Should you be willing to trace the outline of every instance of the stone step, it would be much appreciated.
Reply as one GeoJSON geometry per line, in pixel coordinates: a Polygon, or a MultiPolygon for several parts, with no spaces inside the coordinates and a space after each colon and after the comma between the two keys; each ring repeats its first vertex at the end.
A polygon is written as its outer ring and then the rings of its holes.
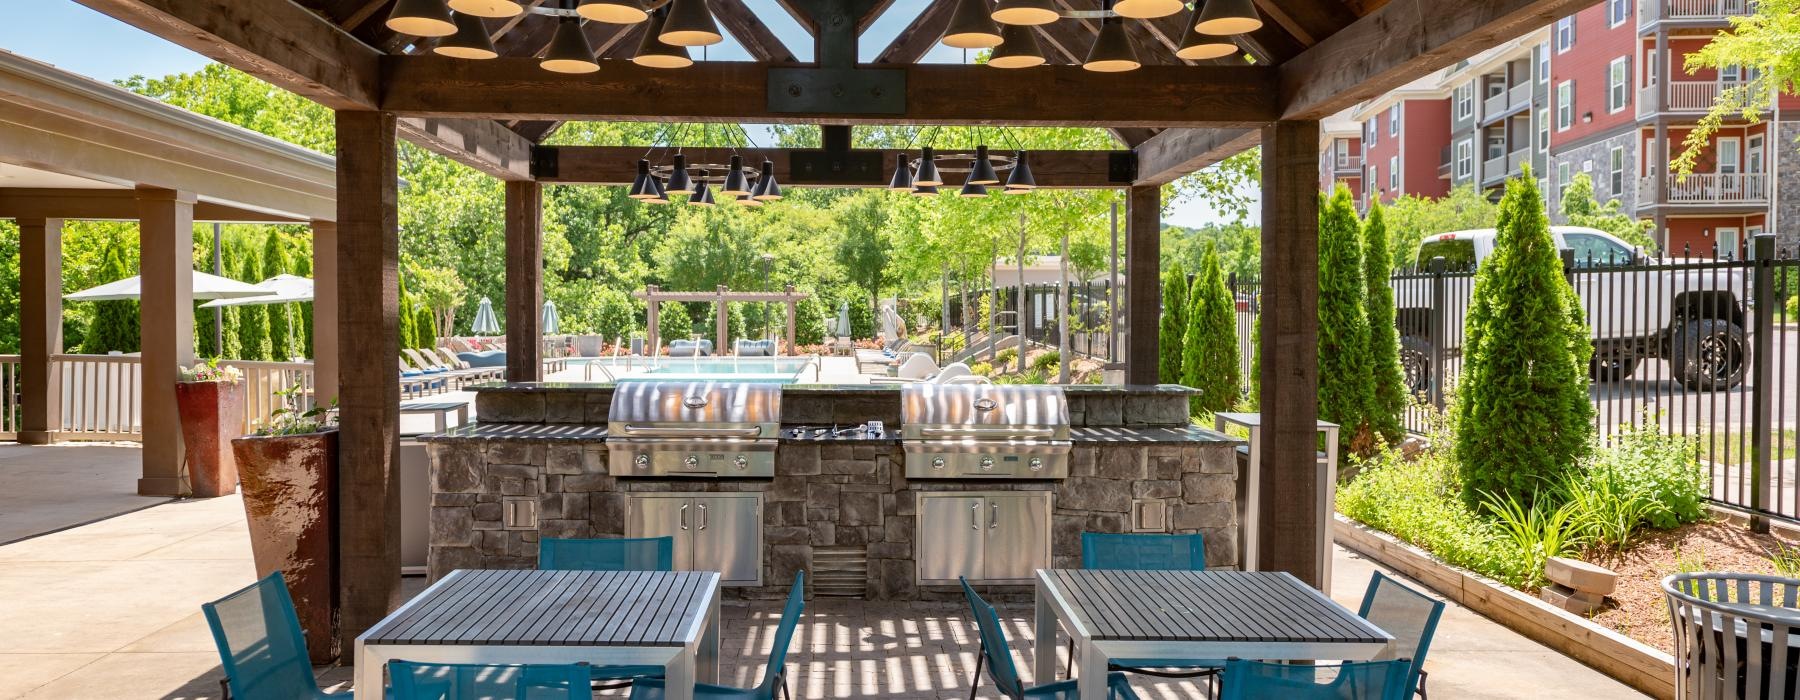
{"type": "Polygon", "coordinates": [[[1606,568],[1590,563],[1563,557],[1553,557],[1547,560],[1545,567],[1545,576],[1553,582],[1575,590],[1607,597],[1616,590],[1617,574],[1606,568]]]}
{"type": "Polygon", "coordinates": [[[1570,613],[1586,616],[1604,606],[1605,596],[1575,590],[1554,582],[1540,590],[1539,598],[1570,613]]]}

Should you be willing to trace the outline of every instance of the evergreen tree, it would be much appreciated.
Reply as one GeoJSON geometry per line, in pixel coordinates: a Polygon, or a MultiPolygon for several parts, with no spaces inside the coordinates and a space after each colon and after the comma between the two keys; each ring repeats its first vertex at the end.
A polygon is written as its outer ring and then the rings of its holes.
{"type": "Polygon", "coordinates": [[[414,313],[415,347],[419,349],[430,349],[435,348],[438,334],[433,316],[430,310],[422,305],[418,305],[414,313]]]}
{"type": "Polygon", "coordinates": [[[1251,341],[1252,355],[1250,369],[1250,389],[1249,402],[1252,410],[1260,410],[1261,372],[1261,365],[1262,357],[1260,339],[1260,311],[1253,322],[1251,341]]]}
{"type": "Polygon", "coordinates": [[[1163,383],[1181,383],[1183,374],[1185,353],[1183,347],[1184,337],[1187,331],[1188,293],[1189,285],[1185,271],[1179,261],[1171,264],[1163,273],[1162,301],[1162,312],[1159,324],[1159,339],[1158,378],[1163,383]]]}
{"type": "Polygon", "coordinates": [[[418,348],[417,340],[416,323],[417,317],[412,297],[407,290],[403,275],[399,283],[399,308],[397,318],[397,322],[399,334],[399,348],[418,348]]]}
{"type": "MultiPolygon", "coordinates": [[[[83,337],[82,352],[89,354],[104,354],[114,351],[129,353],[140,350],[140,326],[139,305],[137,301],[119,300],[95,302],[93,315],[89,326],[83,337]]],[[[99,277],[107,282],[128,278],[132,273],[125,261],[120,236],[112,236],[104,249],[99,277]]]]}
{"type": "MultiPolygon", "coordinates": [[[[300,330],[298,334],[300,343],[299,352],[303,357],[310,358],[314,357],[313,350],[314,330],[312,326],[313,314],[313,304],[309,302],[296,304],[296,321],[299,325],[300,330]]],[[[312,268],[311,251],[303,249],[294,257],[294,274],[304,277],[312,277],[312,268]]]]}
{"type": "Polygon", "coordinates": [[[1488,493],[1519,498],[1523,504],[1554,492],[1553,486],[1589,452],[1592,436],[1588,371],[1591,349],[1580,303],[1566,279],[1534,177],[1528,172],[1509,181],[1500,208],[1495,249],[1478,270],[1465,328],[1464,365],[1455,406],[1457,420],[1455,454],[1461,474],[1464,502],[1478,505],[1488,493]]]}
{"type": "MultiPolygon", "coordinates": [[[[293,335],[296,323],[293,304],[273,304],[264,307],[269,320],[269,334],[273,360],[285,362],[294,357],[296,345],[293,335]]],[[[288,272],[288,262],[285,249],[277,231],[271,228],[263,242],[260,278],[265,280],[288,272]]]]}
{"type": "MultiPolygon", "coordinates": [[[[267,307],[262,305],[244,305],[237,307],[237,322],[239,359],[251,361],[266,361],[272,357],[272,347],[269,341],[269,324],[267,307]]],[[[245,244],[241,247],[239,260],[233,277],[241,281],[252,283],[259,281],[262,268],[258,246],[245,244]]]]}
{"type": "Polygon", "coordinates": [[[1340,184],[1322,209],[1319,230],[1318,364],[1319,384],[1319,414],[1321,419],[1341,425],[1340,444],[1347,453],[1366,457],[1375,451],[1368,414],[1374,400],[1371,359],[1368,347],[1369,323],[1364,306],[1366,294],[1360,227],[1349,190],[1340,184]]]}
{"type": "Polygon", "coordinates": [[[1235,304],[1225,282],[1218,255],[1209,243],[1203,251],[1200,271],[1189,294],[1188,328],[1182,342],[1184,351],[1182,383],[1199,391],[1190,400],[1192,413],[1207,414],[1228,410],[1236,405],[1240,396],[1239,383],[1239,360],[1235,324],[1235,304]]]}
{"type": "Polygon", "coordinates": [[[1403,437],[1401,418],[1409,399],[1399,358],[1399,337],[1395,317],[1395,305],[1393,293],[1389,283],[1390,237],[1381,205],[1377,202],[1372,205],[1363,229],[1364,249],[1364,273],[1367,290],[1366,307],[1370,332],[1368,345],[1373,375],[1373,397],[1369,417],[1375,433],[1390,445],[1397,444],[1403,437]]]}

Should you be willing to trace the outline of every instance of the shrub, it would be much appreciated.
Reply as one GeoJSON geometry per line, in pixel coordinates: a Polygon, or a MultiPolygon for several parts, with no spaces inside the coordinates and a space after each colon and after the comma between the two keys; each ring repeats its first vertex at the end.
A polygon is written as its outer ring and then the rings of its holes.
{"type": "Polygon", "coordinates": [[[999,367],[1007,367],[1012,365],[1018,356],[1018,350],[1015,348],[1006,348],[998,351],[994,357],[992,364],[999,367]]]}
{"type": "Polygon", "coordinates": [[[1158,379],[1164,383],[1179,383],[1182,377],[1184,352],[1183,345],[1186,328],[1188,282],[1183,268],[1179,262],[1175,262],[1163,273],[1162,292],[1162,312],[1159,323],[1158,338],[1159,347],[1158,368],[1158,379]]]}
{"type": "Polygon", "coordinates": [[[971,373],[983,376],[991,376],[995,373],[992,365],[986,362],[976,362],[970,366],[971,373]]]}
{"type": "Polygon", "coordinates": [[[693,333],[693,324],[685,306],[679,302],[666,302],[660,302],[658,309],[658,331],[664,344],[675,339],[686,339],[693,333]]]}
{"type": "Polygon", "coordinates": [[[1041,353],[1030,360],[1030,368],[1048,373],[1054,373],[1057,367],[1060,363],[1060,351],[1052,350],[1041,353]]]}
{"type": "MultiPolygon", "coordinates": [[[[269,341],[269,325],[267,309],[264,305],[246,305],[238,307],[237,323],[239,359],[251,361],[261,361],[271,359],[272,347],[269,341]]],[[[259,281],[261,268],[259,250],[253,246],[243,245],[239,252],[241,257],[234,276],[238,280],[253,283],[259,281]]],[[[404,327],[409,327],[413,321],[409,316],[402,315],[399,323],[404,327]]],[[[402,306],[402,311],[410,314],[410,308],[402,306]]]]}
{"type": "Polygon", "coordinates": [[[796,343],[800,345],[814,345],[822,343],[827,335],[827,318],[829,314],[824,303],[815,295],[799,301],[797,305],[795,322],[796,326],[795,333],[796,343]]]}
{"type": "Polygon", "coordinates": [[[1395,317],[1394,293],[1389,284],[1391,258],[1390,237],[1381,205],[1375,201],[1371,206],[1363,231],[1365,285],[1367,290],[1365,304],[1370,332],[1368,344],[1373,383],[1369,419],[1374,432],[1387,444],[1396,444],[1404,437],[1401,417],[1409,400],[1404,374],[1399,358],[1399,337],[1395,317]]]}
{"type": "Polygon", "coordinates": [[[1547,499],[1533,499],[1528,507],[1515,495],[1499,496],[1490,493],[1483,507],[1496,518],[1502,532],[1520,558],[1509,563],[1516,567],[1516,573],[1529,587],[1542,584],[1544,566],[1549,558],[1567,555],[1580,547],[1584,532],[1576,517],[1577,506],[1572,502],[1553,507],[1547,499]]]}
{"type": "Polygon", "coordinates": [[[1693,438],[1662,432],[1655,415],[1647,413],[1639,423],[1623,425],[1610,446],[1598,451],[1583,470],[1580,489],[1596,491],[1598,483],[1605,482],[1609,488],[1639,494],[1658,505],[1646,515],[1645,522],[1652,527],[1666,529],[1701,520],[1706,516],[1707,475],[1705,470],[1694,458],[1696,450],[1693,438]]]}
{"type": "MultiPolygon", "coordinates": [[[[291,359],[302,342],[297,337],[298,315],[293,304],[266,305],[272,361],[286,362],[291,359]]],[[[288,272],[289,264],[287,253],[278,231],[271,227],[263,241],[262,266],[256,281],[269,279],[288,272]]]]}
{"type": "Polygon", "coordinates": [[[1217,253],[1209,242],[1202,254],[1201,270],[1189,292],[1188,330],[1183,340],[1183,362],[1182,383],[1199,391],[1189,400],[1192,414],[1207,414],[1229,409],[1237,403],[1240,395],[1239,386],[1235,304],[1224,278],[1217,253]]]}
{"type": "MultiPolygon", "coordinates": [[[[111,351],[136,352],[140,346],[140,316],[137,302],[124,300],[95,302],[93,316],[81,341],[82,352],[90,354],[104,354],[111,351]]],[[[132,274],[125,261],[120,241],[115,237],[108,241],[103,253],[99,278],[107,282],[123,279],[132,274]]]]}
{"type": "Polygon", "coordinates": [[[1374,401],[1371,358],[1368,351],[1369,323],[1364,307],[1367,291],[1364,281],[1361,230],[1348,188],[1340,184],[1322,209],[1319,227],[1318,366],[1319,388],[1318,403],[1320,419],[1343,425],[1339,441],[1347,454],[1368,457],[1375,451],[1368,414],[1374,401]]]}
{"type": "Polygon", "coordinates": [[[1800,320],[1800,295],[1788,298],[1785,309],[1786,320],[1789,324],[1800,320]]]}

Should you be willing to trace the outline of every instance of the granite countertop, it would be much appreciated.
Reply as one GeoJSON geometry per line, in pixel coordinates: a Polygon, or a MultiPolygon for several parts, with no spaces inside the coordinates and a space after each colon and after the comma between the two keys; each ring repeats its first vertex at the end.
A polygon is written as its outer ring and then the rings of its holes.
{"type": "Polygon", "coordinates": [[[898,444],[900,440],[898,432],[891,429],[884,430],[879,437],[866,435],[859,431],[859,426],[800,425],[784,425],[781,429],[781,444],[812,444],[835,443],[868,444],[898,444]],[[814,432],[821,429],[829,431],[835,427],[837,430],[858,429],[858,431],[834,436],[827,435],[815,436],[814,432]],[[794,430],[804,431],[802,436],[795,436],[794,430]]]}
{"type": "MultiPolygon", "coordinates": [[[[789,384],[782,387],[783,394],[826,394],[840,396],[887,396],[897,394],[905,384],[893,383],[889,384],[789,384]]],[[[525,392],[607,390],[614,388],[617,384],[604,382],[489,382],[470,386],[471,390],[485,392],[525,392]]],[[[1184,396],[1194,394],[1196,390],[1181,385],[1158,384],[1154,385],[1069,385],[1064,387],[1066,393],[1073,395],[1143,395],[1148,394],[1184,396]]]]}
{"type": "Polygon", "coordinates": [[[415,438],[422,442],[543,442],[602,443],[606,435],[606,426],[569,424],[511,423],[474,423],[455,428],[442,433],[422,435],[415,438]]]}
{"type": "Polygon", "coordinates": [[[1180,427],[1076,427],[1071,429],[1071,440],[1076,444],[1142,443],[1203,443],[1242,444],[1244,440],[1214,431],[1195,426],[1180,427]]]}

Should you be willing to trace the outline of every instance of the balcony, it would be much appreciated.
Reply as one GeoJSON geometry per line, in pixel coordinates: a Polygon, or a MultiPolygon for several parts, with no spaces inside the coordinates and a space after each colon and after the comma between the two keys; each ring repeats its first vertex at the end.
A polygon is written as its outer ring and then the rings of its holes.
{"type": "Polygon", "coordinates": [[[1483,184],[1490,184],[1508,177],[1522,174],[1524,165],[1531,160],[1531,148],[1527,146],[1504,155],[1486,159],[1483,163],[1481,172],[1483,184]]]}
{"type": "Polygon", "coordinates": [[[1640,29],[1649,27],[1660,21],[1667,21],[1697,24],[1713,23],[1724,24],[1730,17],[1747,15],[1754,10],[1754,0],[1642,0],[1639,4],[1638,24],[1640,29]]]}
{"type": "Polygon", "coordinates": [[[1513,86],[1507,90],[1487,98],[1483,101],[1483,110],[1481,114],[1481,122],[1485,123],[1508,115],[1514,111],[1529,106],[1531,100],[1533,87],[1531,82],[1527,81],[1513,86]]]}
{"type": "Polygon", "coordinates": [[[1336,154],[1333,162],[1334,172],[1338,175],[1360,175],[1363,167],[1363,157],[1359,155],[1343,154],[1336,154]]]}
{"type": "MultiPolygon", "coordinates": [[[[1663,111],[1667,113],[1704,113],[1710,110],[1722,90],[1742,84],[1735,81],[1705,80],[1676,80],[1667,83],[1667,104],[1663,111]]],[[[1637,114],[1641,117],[1657,113],[1657,91],[1661,85],[1654,85],[1639,89],[1638,95],[1637,114]]]]}
{"type": "Polygon", "coordinates": [[[1692,174],[1685,177],[1673,174],[1654,175],[1640,179],[1639,190],[1640,207],[1647,207],[1658,201],[1655,188],[1659,177],[1663,180],[1667,195],[1659,200],[1671,205],[1732,205],[1736,204],[1763,205],[1767,203],[1766,175],[1761,173],[1739,173],[1735,174],[1692,174]]]}

